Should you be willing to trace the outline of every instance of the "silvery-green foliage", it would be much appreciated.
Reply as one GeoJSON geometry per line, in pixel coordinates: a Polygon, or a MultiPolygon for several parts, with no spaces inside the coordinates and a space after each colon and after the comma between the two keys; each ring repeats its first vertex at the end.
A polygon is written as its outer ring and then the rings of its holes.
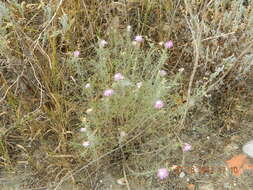
{"type": "Polygon", "coordinates": [[[10,18],[10,14],[9,10],[5,5],[4,3],[0,2],[0,25],[2,25],[4,20],[9,20],[10,18]]]}
{"type": "Polygon", "coordinates": [[[5,4],[1,2],[0,3],[0,37],[1,35],[0,42],[0,52],[1,50],[0,54],[4,52],[6,50],[7,44],[8,43],[5,37],[6,37],[7,33],[8,35],[7,28],[12,26],[11,21],[10,23],[11,15],[9,8],[7,8],[5,4]]]}
{"type": "Polygon", "coordinates": [[[74,22],[74,19],[70,20],[67,14],[63,14],[61,18],[60,17],[60,22],[62,26],[62,28],[61,32],[64,34],[69,31],[69,30],[71,26],[74,22]]]}

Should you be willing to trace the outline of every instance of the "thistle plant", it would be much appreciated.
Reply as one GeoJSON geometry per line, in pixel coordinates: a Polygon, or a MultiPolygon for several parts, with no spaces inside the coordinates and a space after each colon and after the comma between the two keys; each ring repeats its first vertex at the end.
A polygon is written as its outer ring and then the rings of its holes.
{"type": "MultiPolygon", "coordinates": [[[[93,89],[92,94],[83,98],[87,103],[87,107],[92,110],[92,114],[87,114],[87,120],[89,124],[87,131],[94,135],[93,142],[91,140],[83,139],[79,142],[86,148],[92,147],[101,155],[111,151],[116,147],[124,146],[131,150],[136,142],[139,142],[141,138],[143,143],[148,143],[151,136],[156,139],[156,134],[160,134],[163,131],[168,131],[172,130],[175,123],[173,119],[175,115],[180,114],[180,109],[172,111],[175,107],[175,103],[173,97],[179,90],[180,79],[183,72],[169,73],[164,70],[166,66],[166,60],[170,57],[170,52],[167,47],[156,47],[154,43],[149,43],[150,49],[147,51],[141,47],[137,48],[131,44],[133,40],[139,43],[145,43],[142,36],[137,35],[133,39],[127,34],[127,29],[125,34],[115,34],[106,40],[106,46],[97,45],[96,52],[96,56],[86,64],[79,63],[84,66],[81,68],[91,74],[84,79],[82,74],[77,77],[89,84],[93,89]]],[[[157,142],[161,141],[158,138],[157,142]]]]}

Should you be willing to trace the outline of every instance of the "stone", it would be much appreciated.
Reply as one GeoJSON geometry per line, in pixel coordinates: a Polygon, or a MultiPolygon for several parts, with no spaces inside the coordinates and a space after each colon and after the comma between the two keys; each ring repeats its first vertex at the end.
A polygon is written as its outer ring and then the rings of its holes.
{"type": "Polygon", "coordinates": [[[253,158],[253,140],[252,140],[248,142],[243,146],[243,152],[249,156],[249,157],[253,158]]]}

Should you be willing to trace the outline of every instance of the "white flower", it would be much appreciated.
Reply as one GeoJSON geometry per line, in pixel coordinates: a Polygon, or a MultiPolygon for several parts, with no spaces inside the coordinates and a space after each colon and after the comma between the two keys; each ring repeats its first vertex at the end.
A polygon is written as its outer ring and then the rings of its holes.
{"type": "Polygon", "coordinates": [[[243,146],[243,152],[252,158],[253,158],[253,140],[250,141],[243,146]]]}
{"type": "Polygon", "coordinates": [[[104,47],[108,44],[108,42],[104,40],[100,40],[99,45],[99,47],[103,48],[104,47]]]}
{"type": "Polygon", "coordinates": [[[90,146],[90,142],[89,141],[85,141],[81,144],[85,147],[86,147],[90,146]]]}
{"type": "Polygon", "coordinates": [[[117,179],[117,183],[120,185],[122,185],[122,186],[127,184],[126,181],[127,180],[123,177],[124,178],[117,179]]]}
{"type": "Polygon", "coordinates": [[[93,110],[94,109],[90,108],[86,110],[87,115],[88,114],[92,112],[93,110]]]}
{"type": "Polygon", "coordinates": [[[179,71],[179,72],[183,72],[184,70],[184,68],[180,68],[179,71]]]}
{"type": "Polygon", "coordinates": [[[179,176],[181,178],[185,177],[185,173],[183,172],[181,172],[179,176]]]}
{"type": "Polygon", "coordinates": [[[159,72],[160,76],[162,76],[163,77],[167,75],[167,72],[164,70],[160,70],[159,72]]]}
{"type": "Polygon", "coordinates": [[[137,85],[137,88],[141,88],[142,84],[142,82],[139,82],[135,85],[137,85]]]}
{"type": "Polygon", "coordinates": [[[163,43],[162,41],[158,43],[160,46],[163,46],[164,42],[163,43]]]}
{"type": "Polygon", "coordinates": [[[91,87],[90,83],[87,83],[85,86],[86,89],[91,87]]]}
{"type": "Polygon", "coordinates": [[[88,130],[85,128],[80,128],[80,132],[86,132],[88,130]]]}
{"type": "Polygon", "coordinates": [[[127,27],[127,32],[131,32],[132,27],[129,25],[127,27]]]}

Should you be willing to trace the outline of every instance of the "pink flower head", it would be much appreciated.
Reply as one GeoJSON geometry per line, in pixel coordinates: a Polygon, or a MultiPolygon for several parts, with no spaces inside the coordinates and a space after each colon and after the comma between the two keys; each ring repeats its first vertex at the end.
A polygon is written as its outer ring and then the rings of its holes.
{"type": "Polygon", "coordinates": [[[155,103],[154,107],[157,109],[160,109],[164,107],[164,102],[161,100],[157,100],[155,103]]]}
{"type": "Polygon", "coordinates": [[[124,78],[124,76],[120,73],[116,73],[114,76],[114,80],[117,81],[125,79],[124,78]]]}
{"type": "Polygon", "coordinates": [[[140,35],[136,35],[138,36],[135,36],[134,40],[137,42],[139,42],[139,43],[144,41],[143,37],[140,35]]]}
{"type": "Polygon", "coordinates": [[[165,168],[160,168],[159,170],[158,168],[157,177],[162,180],[168,177],[169,173],[167,169],[165,168]]]}
{"type": "Polygon", "coordinates": [[[191,150],[192,148],[192,146],[190,144],[186,143],[184,143],[183,150],[183,152],[187,152],[191,150]]]}
{"type": "Polygon", "coordinates": [[[114,90],[112,89],[108,89],[104,91],[103,95],[106,96],[112,96],[114,94],[114,90]]]}
{"type": "Polygon", "coordinates": [[[80,53],[80,51],[74,51],[73,53],[74,57],[79,57],[80,53]]]}
{"type": "Polygon", "coordinates": [[[104,40],[100,40],[99,45],[99,47],[103,48],[104,47],[108,44],[108,42],[104,40]]]}
{"type": "Polygon", "coordinates": [[[164,70],[160,70],[159,72],[160,76],[162,76],[163,77],[167,75],[167,72],[164,70]]]}
{"type": "Polygon", "coordinates": [[[169,41],[165,42],[164,46],[167,50],[168,49],[173,47],[173,43],[170,39],[169,41]]]}

